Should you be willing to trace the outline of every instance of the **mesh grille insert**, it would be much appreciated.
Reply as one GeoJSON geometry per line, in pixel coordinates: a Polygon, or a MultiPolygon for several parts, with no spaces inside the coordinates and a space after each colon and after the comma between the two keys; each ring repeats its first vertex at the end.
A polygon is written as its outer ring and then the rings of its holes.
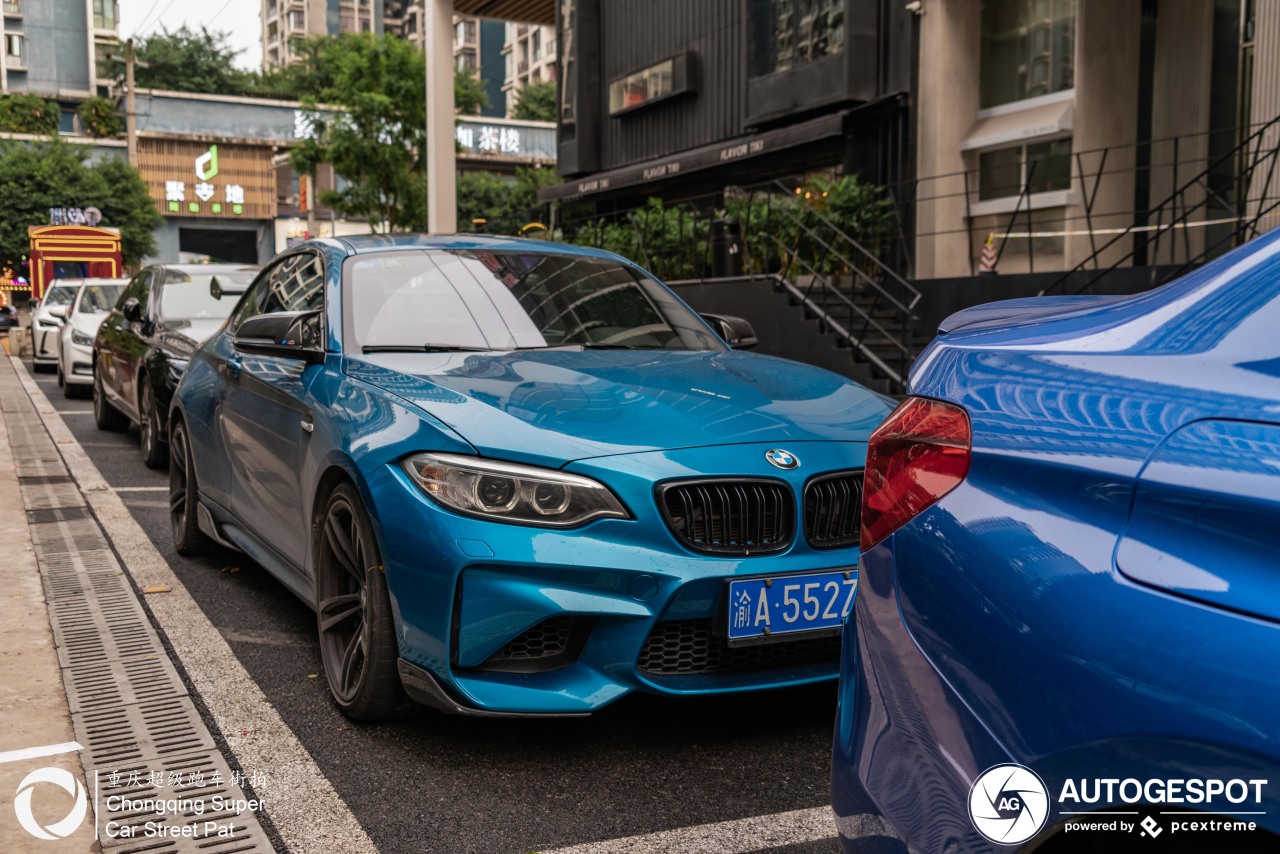
{"type": "Polygon", "coordinates": [[[659,507],[670,529],[683,544],[696,551],[724,554],[749,555],[773,553],[786,548],[794,536],[794,503],[790,489],[784,482],[766,479],[717,479],[669,483],[659,487],[658,498],[659,507]]]}
{"type": "Polygon", "coordinates": [[[806,485],[804,496],[804,530],[806,539],[812,547],[822,549],[848,547],[857,543],[859,538],[862,471],[848,471],[815,478],[806,485]]]}
{"type": "Polygon", "coordinates": [[[511,640],[489,658],[488,662],[547,658],[563,654],[568,647],[573,627],[573,619],[566,616],[549,618],[532,627],[511,640]]]}
{"type": "Polygon", "coordinates": [[[648,637],[637,662],[640,671],[658,675],[682,675],[741,672],[829,662],[835,664],[839,660],[841,640],[839,634],[820,637],[778,641],[752,646],[730,648],[724,638],[713,636],[711,619],[696,619],[658,622],[648,637]]]}

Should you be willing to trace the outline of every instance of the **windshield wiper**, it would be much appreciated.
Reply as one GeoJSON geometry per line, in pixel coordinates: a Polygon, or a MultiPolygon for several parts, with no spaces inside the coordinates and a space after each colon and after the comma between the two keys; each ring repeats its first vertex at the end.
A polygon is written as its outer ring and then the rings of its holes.
{"type": "Polygon", "coordinates": [[[362,345],[362,353],[395,352],[492,352],[492,348],[471,346],[427,343],[419,345],[362,345]]]}
{"type": "Polygon", "coordinates": [[[606,350],[616,350],[654,349],[652,348],[642,348],[635,345],[616,343],[592,342],[578,344],[585,350],[591,349],[606,350]]]}

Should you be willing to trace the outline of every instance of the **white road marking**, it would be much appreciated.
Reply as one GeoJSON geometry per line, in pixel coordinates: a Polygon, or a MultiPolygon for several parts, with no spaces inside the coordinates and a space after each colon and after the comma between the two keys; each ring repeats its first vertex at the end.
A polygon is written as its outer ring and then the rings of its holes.
{"type": "Polygon", "coordinates": [[[117,493],[169,492],[169,486],[127,486],[125,487],[113,487],[111,490],[117,493]]]}
{"type": "Polygon", "coordinates": [[[0,764],[21,761],[83,750],[82,745],[75,741],[34,747],[4,752],[0,752],[0,764]]]}
{"type": "Polygon", "coordinates": [[[538,854],[652,854],[657,851],[666,854],[702,854],[707,851],[722,854],[743,854],[772,848],[836,838],[836,829],[831,807],[820,807],[694,826],[555,849],[544,849],[538,854]]]}
{"type": "Polygon", "coordinates": [[[93,415],[93,409],[86,409],[84,410],[55,410],[61,415],[93,415]]]}
{"type": "Polygon", "coordinates": [[[159,583],[172,589],[162,597],[149,597],[147,602],[162,632],[167,636],[200,697],[218,725],[234,756],[233,760],[248,776],[260,771],[268,781],[255,792],[265,800],[266,810],[289,850],[298,852],[329,851],[376,854],[377,848],[303,746],[235,656],[227,642],[209,620],[127,509],[121,496],[115,494],[65,424],[48,406],[47,399],[20,359],[10,358],[80,489],[139,589],[159,583]]]}

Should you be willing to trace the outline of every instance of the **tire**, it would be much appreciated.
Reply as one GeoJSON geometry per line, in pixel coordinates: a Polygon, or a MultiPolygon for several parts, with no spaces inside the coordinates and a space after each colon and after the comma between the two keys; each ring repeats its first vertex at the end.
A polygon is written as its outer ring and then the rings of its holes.
{"type": "Polygon", "coordinates": [[[125,429],[129,422],[128,418],[107,401],[103,390],[101,377],[95,366],[92,390],[94,416],[96,425],[100,430],[109,431],[117,431],[125,429]]]}
{"type": "Polygon", "coordinates": [[[198,487],[189,438],[185,425],[180,418],[173,422],[169,451],[169,471],[170,477],[169,500],[171,531],[176,552],[184,556],[195,556],[207,553],[211,545],[209,538],[199,529],[197,512],[198,487]]]}
{"type": "Polygon", "coordinates": [[[138,378],[141,389],[139,396],[139,404],[141,452],[144,465],[151,469],[159,469],[168,465],[169,449],[162,436],[159,413],[149,379],[145,374],[138,378]]]}
{"type": "Polygon", "coordinates": [[[64,397],[69,399],[81,397],[82,393],[80,385],[72,384],[64,381],[59,383],[62,387],[64,397]]]}
{"type": "Polygon", "coordinates": [[[57,371],[57,384],[61,387],[66,388],[66,384],[63,371],[61,365],[60,361],[56,369],[57,371]]]}
{"type": "Polygon", "coordinates": [[[410,705],[399,678],[397,666],[398,648],[385,575],[369,518],[356,489],[349,483],[339,485],[330,497],[323,512],[316,555],[317,623],[324,669],[333,700],[345,716],[356,721],[387,720],[401,715],[410,705]]]}

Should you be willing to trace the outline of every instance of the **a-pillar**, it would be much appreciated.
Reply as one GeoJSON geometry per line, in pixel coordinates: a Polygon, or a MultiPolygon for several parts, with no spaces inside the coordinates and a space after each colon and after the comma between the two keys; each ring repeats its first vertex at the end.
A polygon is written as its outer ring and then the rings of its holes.
{"type": "Polygon", "coordinates": [[[426,106],[426,174],[428,185],[428,229],[433,234],[452,234],[457,232],[455,134],[454,115],[453,0],[425,0],[426,106]]]}

